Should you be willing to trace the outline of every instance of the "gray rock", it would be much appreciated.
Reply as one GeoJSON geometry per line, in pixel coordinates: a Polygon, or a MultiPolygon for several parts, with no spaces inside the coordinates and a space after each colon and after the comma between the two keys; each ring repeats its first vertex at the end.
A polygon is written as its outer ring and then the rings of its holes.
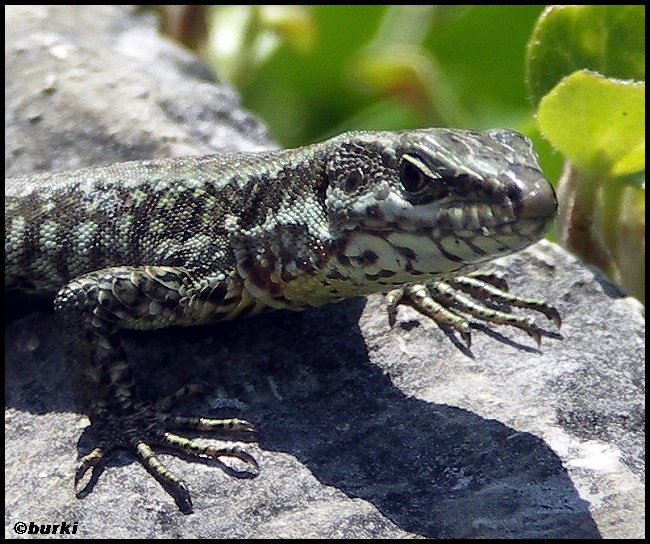
{"type": "MultiPolygon", "coordinates": [[[[628,538],[644,536],[644,319],[640,305],[623,296],[602,277],[553,244],[544,242],[492,266],[506,276],[513,292],[548,300],[558,307],[564,322],[560,335],[548,323],[541,350],[520,330],[476,325],[471,353],[459,341],[410,309],[401,307],[396,325],[390,329],[381,295],[352,300],[303,313],[278,313],[213,327],[129,334],[126,346],[145,394],[158,398],[186,383],[208,383],[211,392],[182,406],[183,413],[218,416],[237,415],[255,422],[261,430],[258,443],[244,444],[263,468],[256,478],[234,478],[228,466],[218,462],[193,463],[165,453],[164,462],[185,479],[193,495],[195,513],[184,517],[167,494],[126,451],[115,454],[91,492],[83,501],[73,497],[73,472],[77,455],[86,453],[93,443],[64,372],[57,328],[51,313],[29,312],[6,325],[6,421],[5,434],[6,536],[15,538],[20,522],[42,524],[77,523],[77,535],[88,537],[397,537],[628,538]]],[[[262,124],[242,109],[232,88],[210,80],[195,58],[157,36],[153,20],[117,6],[9,7],[6,12],[6,175],[146,158],[274,147],[262,124]]]]}

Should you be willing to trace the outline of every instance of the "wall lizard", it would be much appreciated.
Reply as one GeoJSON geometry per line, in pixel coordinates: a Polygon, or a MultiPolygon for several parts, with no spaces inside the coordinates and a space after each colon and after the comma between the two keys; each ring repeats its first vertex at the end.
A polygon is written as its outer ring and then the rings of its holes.
{"type": "Polygon", "coordinates": [[[159,461],[151,446],[162,445],[204,458],[236,457],[256,471],[256,459],[237,446],[210,447],[173,432],[182,428],[207,431],[255,432],[255,427],[245,420],[176,417],[168,413],[171,404],[192,387],[152,404],[141,400],[121,344],[120,329],[142,330],[211,323],[277,309],[300,310],[375,292],[386,292],[391,323],[398,304],[407,304],[459,333],[469,348],[470,325],[463,313],[488,322],[519,327],[540,343],[540,331],[531,318],[505,309],[495,309],[495,304],[540,311],[560,327],[558,311],[544,302],[511,295],[502,279],[475,273],[480,264],[521,249],[540,239],[556,215],[557,202],[552,188],[542,174],[528,139],[508,129],[480,132],[445,129],[424,129],[401,132],[350,132],[300,149],[133,162],[60,173],[31,175],[5,180],[5,265],[6,287],[51,296],[63,331],[68,371],[75,382],[78,397],[98,436],[97,447],[79,461],[75,479],[76,488],[102,464],[108,452],[117,446],[131,449],[186,513],[193,509],[188,486],[159,461]]]}

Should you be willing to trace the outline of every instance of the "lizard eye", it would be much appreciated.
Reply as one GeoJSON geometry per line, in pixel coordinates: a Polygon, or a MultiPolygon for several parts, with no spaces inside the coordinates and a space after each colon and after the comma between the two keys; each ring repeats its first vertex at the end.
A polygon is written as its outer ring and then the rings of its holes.
{"type": "Polygon", "coordinates": [[[428,183],[432,178],[430,170],[422,160],[415,155],[405,154],[401,157],[399,165],[400,180],[403,187],[408,193],[416,194],[425,189],[428,183]]]}

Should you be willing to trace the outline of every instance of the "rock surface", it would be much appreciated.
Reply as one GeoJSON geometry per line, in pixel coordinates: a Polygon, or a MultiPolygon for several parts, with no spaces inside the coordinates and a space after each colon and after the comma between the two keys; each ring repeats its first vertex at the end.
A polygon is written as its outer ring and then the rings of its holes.
{"type": "MultiPolygon", "coordinates": [[[[631,538],[644,536],[644,319],[640,305],[622,295],[603,278],[554,245],[544,242],[495,264],[493,268],[504,273],[513,292],[543,298],[557,306],[565,322],[559,335],[549,323],[540,351],[523,332],[502,327],[475,327],[471,353],[457,340],[406,307],[399,310],[397,324],[390,329],[381,296],[352,300],[303,313],[279,313],[213,327],[130,334],[126,346],[145,393],[157,398],[187,383],[208,383],[211,393],[182,407],[185,414],[246,417],[260,427],[259,443],[244,444],[263,468],[256,478],[237,478],[219,462],[193,463],[165,454],[162,459],[187,482],[193,495],[195,513],[184,517],[167,494],[128,453],[116,453],[90,494],[82,500],[75,499],[72,487],[75,459],[92,445],[63,368],[58,329],[51,313],[33,312],[15,318],[6,327],[5,536],[19,537],[20,524],[77,524],[76,535],[87,537],[238,537],[631,538]]],[[[6,7],[6,175],[146,158],[274,147],[262,124],[241,108],[235,92],[226,84],[211,82],[197,60],[157,35],[153,21],[128,9],[104,6],[6,7]]]]}

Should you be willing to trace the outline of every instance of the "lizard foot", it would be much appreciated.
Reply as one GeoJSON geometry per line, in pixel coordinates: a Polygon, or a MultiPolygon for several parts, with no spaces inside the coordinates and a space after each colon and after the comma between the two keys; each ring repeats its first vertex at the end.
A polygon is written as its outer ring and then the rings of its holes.
{"type": "Polygon", "coordinates": [[[424,315],[430,317],[440,325],[451,327],[460,334],[469,350],[471,346],[470,322],[459,312],[464,312],[476,318],[489,323],[509,325],[523,330],[533,338],[539,347],[541,343],[541,331],[532,318],[494,308],[496,304],[533,310],[542,313],[559,328],[562,321],[557,310],[545,302],[540,300],[523,298],[509,293],[507,283],[501,278],[492,274],[475,273],[470,275],[457,277],[449,280],[422,284],[414,284],[390,291],[387,295],[389,320],[391,327],[395,322],[397,305],[408,304],[424,315]]]}
{"type": "Polygon", "coordinates": [[[75,476],[75,489],[79,498],[87,495],[103,470],[106,456],[111,450],[118,447],[127,448],[134,452],[143,465],[175,500],[182,513],[191,513],[193,508],[190,493],[186,483],[163,464],[153,450],[150,444],[160,445],[168,449],[202,459],[219,459],[223,457],[236,458],[246,464],[250,470],[235,473],[255,475],[259,472],[259,465],[253,457],[238,446],[233,444],[217,447],[199,440],[185,437],[170,431],[178,429],[188,429],[196,431],[249,433],[257,431],[253,424],[241,419],[216,419],[197,417],[186,417],[171,415],[160,409],[169,407],[178,398],[196,392],[192,386],[188,386],[176,393],[154,404],[138,403],[133,405],[133,410],[119,418],[109,413],[98,414],[96,426],[99,437],[98,445],[88,454],[81,458],[77,466],[75,476]],[[90,470],[90,478],[84,478],[90,470]]]}

